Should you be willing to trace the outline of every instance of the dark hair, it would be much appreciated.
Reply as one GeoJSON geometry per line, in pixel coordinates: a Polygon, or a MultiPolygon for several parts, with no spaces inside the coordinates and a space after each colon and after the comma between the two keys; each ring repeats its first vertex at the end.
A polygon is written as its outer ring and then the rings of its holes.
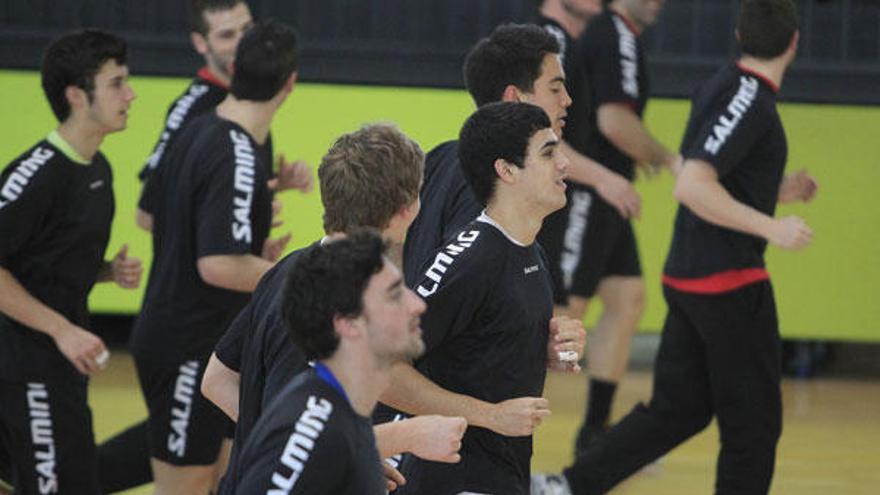
{"type": "Polygon", "coordinates": [[[277,21],[257,22],[244,34],[237,48],[230,91],[236,98],[244,100],[267,101],[273,98],[281,89],[297,67],[297,37],[294,29],[277,21]]]}
{"type": "Polygon", "coordinates": [[[372,276],[383,269],[386,245],[378,234],[372,230],[362,229],[342,239],[332,241],[303,253],[288,271],[282,299],[282,315],[294,344],[311,360],[324,359],[333,355],[338,347],[339,339],[334,327],[334,317],[355,318],[363,312],[363,295],[372,276]]]}
{"type": "Polygon", "coordinates": [[[392,218],[400,209],[413,203],[418,196],[424,170],[424,154],[418,145],[392,124],[373,124],[339,137],[321,161],[318,171],[322,202],[324,207],[324,227],[326,232],[348,232],[359,227],[369,227],[381,230],[387,228],[392,218]]]}
{"type": "Polygon", "coordinates": [[[207,37],[210,28],[205,17],[205,13],[209,12],[230,10],[239,4],[244,3],[244,0],[192,0],[189,15],[190,27],[192,32],[197,32],[207,37]]]}
{"type": "Polygon", "coordinates": [[[466,121],[460,133],[459,152],[460,163],[465,177],[478,201],[485,206],[494,197],[497,175],[494,164],[499,157],[523,169],[530,138],[539,130],[552,127],[549,118],[540,107],[526,103],[496,102],[481,107],[466,121]]]}
{"type": "Polygon", "coordinates": [[[65,89],[71,85],[84,89],[91,103],[94,94],[95,84],[95,76],[108,60],[113,60],[120,65],[127,65],[127,44],[122,38],[107,32],[96,30],[85,30],[62,36],[51,43],[44,53],[41,66],[41,81],[44,93],[56,118],[63,123],[70,115],[70,106],[65,94],[65,89]]]}
{"type": "Polygon", "coordinates": [[[544,29],[536,25],[505,24],[496,28],[490,36],[479,41],[467,55],[464,65],[464,78],[467,89],[478,106],[501,100],[505,88],[509,85],[513,85],[523,91],[531,93],[534,89],[534,82],[540,77],[543,60],[547,54],[559,54],[561,49],[558,40],[544,29]]]}
{"type": "Polygon", "coordinates": [[[798,29],[799,23],[795,5],[791,0],[743,0],[736,28],[739,35],[739,42],[742,53],[762,59],[771,59],[779,56],[787,50],[794,34],[798,29]]]}

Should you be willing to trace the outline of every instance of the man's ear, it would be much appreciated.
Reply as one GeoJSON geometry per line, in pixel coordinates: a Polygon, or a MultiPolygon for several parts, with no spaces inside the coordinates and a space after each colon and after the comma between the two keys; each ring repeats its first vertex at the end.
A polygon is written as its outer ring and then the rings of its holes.
{"type": "Polygon", "coordinates": [[[65,89],[65,97],[71,109],[71,114],[76,109],[86,108],[89,105],[88,96],[85,90],[73,85],[68,85],[65,89]]]}
{"type": "Polygon", "coordinates": [[[501,181],[509,184],[515,182],[515,173],[513,169],[518,167],[503,159],[497,158],[494,163],[496,174],[501,181]]]}
{"type": "Polygon", "coordinates": [[[199,54],[204,55],[208,53],[208,46],[206,38],[202,34],[198,32],[191,32],[190,37],[192,45],[199,54]]]}
{"type": "Polygon", "coordinates": [[[522,101],[522,92],[514,85],[511,84],[506,86],[502,94],[501,101],[508,102],[514,102],[514,103],[522,101]]]}
{"type": "Polygon", "coordinates": [[[361,317],[352,318],[338,315],[333,318],[334,331],[338,334],[340,341],[347,339],[360,338],[363,331],[363,327],[361,324],[361,317]]]}

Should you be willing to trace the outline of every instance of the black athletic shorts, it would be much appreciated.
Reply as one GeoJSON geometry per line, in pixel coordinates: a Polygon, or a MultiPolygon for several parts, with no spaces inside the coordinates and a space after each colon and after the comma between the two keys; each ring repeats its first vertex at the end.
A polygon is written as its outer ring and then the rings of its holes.
{"type": "Polygon", "coordinates": [[[629,276],[640,277],[642,273],[634,231],[630,221],[621,217],[617,210],[601,198],[594,189],[569,185],[568,200],[565,207],[546,218],[538,238],[548,257],[554,289],[554,302],[558,305],[567,305],[569,294],[585,298],[593,297],[601,280],[610,276],[629,276]]]}
{"type": "Polygon", "coordinates": [[[149,449],[151,457],[176,466],[209,465],[216,462],[222,442],[229,432],[234,430],[234,423],[216,406],[201,394],[200,386],[208,358],[194,359],[178,363],[170,363],[164,360],[135,356],[135,362],[141,387],[148,410],[147,428],[150,444],[149,449]]]}
{"type": "Polygon", "coordinates": [[[69,380],[14,382],[0,380],[0,434],[3,438],[0,447],[8,449],[8,456],[11,463],[11,475],[9,481],[16,487],[15,494],[71,493],[88,495],[101,493],[98,479],[97,456],[92,425],[92,416],[87,401],[87,380],[76,377],[69,380]]]}

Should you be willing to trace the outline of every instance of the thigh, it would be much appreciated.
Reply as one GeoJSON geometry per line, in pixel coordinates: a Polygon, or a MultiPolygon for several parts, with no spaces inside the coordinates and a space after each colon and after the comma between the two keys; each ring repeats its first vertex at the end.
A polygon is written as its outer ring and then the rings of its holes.
{"type": "Polygon", "coordinates": [[[781,422],[781,397],[780,393],[781,367],[781,347],[775,303],[770,282],[762,282],[747,286],[736,291],[718,296],[691,295],[690,311],[702,336],[706,342],[707,365],[713,393],[713,399],[723,435],[726,429],[736,430],[742,436],[755,431],[754,425],[761,430],[778,430],[781,422]]]}
{"type": "MultiPolygon", "coordinates": [[[[608,221],[617,225],[613,230],[617,233],[612,249],[609,252],[607,260],[604,266],[603,277],[608,277],[615,276],[628,278],[632,277],[641,278],[642,273],[636,238],[630,221],[619,217],[608,221]]],[[[616,211],[611,213],[616,215],[616,211]]]]}
{"type": "Polygon", "coordinates": [[[66,382],[33,380],[28,382],[0,382],[0,398],[3,404],[2,422],[6,431],[6,446],[13,461],[14,481],[17,493],[70,493],[95,494],[100,492],[91,413],[87,401],[87,381],[66,382]]]}
{"type": "Polygon", "coordinates": [[[571,228],[566,233],[566,253],[561,262],[564,282],[570,294],[591,299],[595,294],[600,281],[606,275],[609,262],[613,257],[619,235],[624,222],[617,212],[603,201],[593,192],[584,192],[583,205],[583,218],[579,218],[577,223],[569,223],[578,226],[577,230],[571,228]]]}
{"type": "Polygon", "coordinates": [[[173,466],[202,466],[213,465],[217,460],[222,441],[230,427],[230,419],[200,393],[200,384],[207,361],[207,357],[176,363],[160,362],[142,358],[135,358],[139,378],[149,413],[148,424],[151,457],[173,466]]]}

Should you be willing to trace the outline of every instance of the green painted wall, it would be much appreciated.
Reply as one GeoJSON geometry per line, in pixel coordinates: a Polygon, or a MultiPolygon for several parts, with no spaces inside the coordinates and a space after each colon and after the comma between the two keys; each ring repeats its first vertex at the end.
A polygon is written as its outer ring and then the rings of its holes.
{"type": "MultiPolygon", "coordinates": [[[[820,181],[820,196],[810,205],[782,206],[778,213],[803,215],[816,232],[814,245],[799,253],[784,252],[770,247],[768,261],[775,285],[783,334],[790,337],[880,341],[880,289],[880,209],[873,203],[880,180],[880,147],[877,136],[880,126],[880,107],[850,107],[786,104],[780,109],[788,134],[790,150],[789,170],[807,167],[820,181]]],[[[277,151],[315,164],[337,136],[369,121],[394,121],[427,151],[438,143],[455,137],[462,122],[473,109],[464,91],[299,84],[272,127],[277,151]]],[[[128,241],[131,253],[149,261],[149,237],[134,226],[133,217],[139,190],[136,174],[155,141],[168,104],[188,85],[185,79],[137,77],[131,81],[138,95],[130,113],[129,129],[106,139],[103,149],[114,166],[117,213],[108,256],[128,241]]],[[[637,183],[643,198],[643,217],[636,223],[648,289],[648,308],[641,327],[654,332],[661,327],[666,308],[659,290],[659,276],[670,238],[675,204],[670,193],[673,180],[665,176],[637,183]]],[[[0,71],[0,106],[4,117],[0,123],[0,163],[6,164],[56,125],[40,89],[37,73],[0,71]]],[[[286,193],[283,232],[293,231],[291,249],[304,246],[321,235],[321,209],[317,191],[309,195],[286,193]]],[[[648,106],[647,126],[666,144],[676,148],[683,132],[689,105],[685,100],[655,100],[648,106]]],[[[91,295],[92,310],[97,312],[134,313],[139,307],[143,291],[128,291],[102,284],[91,295]]],[[[588,320],[592,324],[598,311],[594,307],[588,320]]]]}

